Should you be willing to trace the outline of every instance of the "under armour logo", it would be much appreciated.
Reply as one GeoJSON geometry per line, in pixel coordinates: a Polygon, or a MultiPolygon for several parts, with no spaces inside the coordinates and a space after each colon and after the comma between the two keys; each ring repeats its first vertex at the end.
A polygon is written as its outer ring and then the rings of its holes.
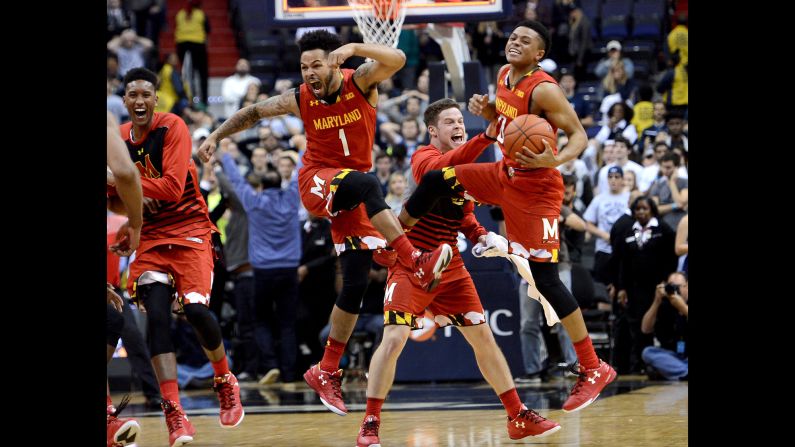
{"type": "Polygon", "coordinates": [[[310,106],[314,106],[319,104],[319,100],[310,100],[310,106]]]}
{"type": "Polygon", "coordinates": [[[419,269],[416,273],[417,276],[421,278],[422,277],[424,276],[424,272],[422,268],[419,268],[419,269]]]}
{"type": "Polygon", "coordinates": [[[516,421],[515,424],[516,427],[519,428],[525,428],[525,423],[523,422],[516,421]]]}
{"type": "Polygon", "coordinates": [[[322,385],[324,385],[328,382],[323,378],[325,377],[321,374],[319,377],[319,378],[321,381],[322,385]]]}
{"type": "Polygon", "coordinates": [[[592,378],[588,378],[587,380],[593,384],[597,383],[596,382],[595,378],[601,377],[601,375],[598,371],[594,371],[594,374],[592,378]]]}

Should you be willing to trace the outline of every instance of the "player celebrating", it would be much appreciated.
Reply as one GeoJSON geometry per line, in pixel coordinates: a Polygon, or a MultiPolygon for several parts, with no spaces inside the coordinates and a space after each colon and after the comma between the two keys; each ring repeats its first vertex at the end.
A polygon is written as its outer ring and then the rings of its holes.
{"type": "MultiPolygon", "coordinates": [[[[367,406],[357,442],[357,447],[380,445],[378,434],[381,407],[394,379],[397,359],[406,343],[410,330],[416,328],[426,308],[431,310],[438,326],[455,325],[473,348],[480,370],[500,398],[508,413],[508,428],[510,439],[518,439],[528,436],[545,436],[561,429],[559,425],[524,407],[518,395],[506,361],[485,321],[484,311],[473,282],[456,248],[453,260],[443,275],[440,285],[431,293],[412,287],[409,278],[410,272],[398,264],[391,267],[387,281],[384,309],[385,323],[383,338],[372,359],[369,370],[367,394],[367,406]]],[[[418,149],[412,157],[412,173],[418,183],[425,172],[453,165],[474,162],[483,150],[495,141],[495,122],[482,134],[467,142],[463,116],[455,100],[443,99],[428,105],[424,117],[430,138],[430,145],[418,149]]],[[[438,200],[430,213],[416,224],[408,236],[413,243],[422,248],[433,245],[438,240],[449,241],[454,247],[459,230],[473,242],[486,243],[487,232],[475,219],[472,202],[456,198],[438,200]]]]}
{"type": "Polygon", "coordinates": [[[183,120],[171,113],[155,113],[157,76],[146,68],[136,68],[129,71],[124,78],[125,95],[124,102],[132,121],[119,127],[132,159],[141,173],[141,180],[146,209],[140,247],[130,268],[129,289],[133,298],[147,313],[150,354],[164,400],[162,404],[169,433],[169,445],[173,447],[192,441],[195,430],[180,405],[175,352],[170,335],[172,301],[176,290],[178,307],[193,327],[214,371],[214,387],[220,403],[220,425],[225,428],[237,426],[244,419],[244,411],[240,401],[237,379],[229,370],[219,324],[208,309],[213,269],[213,252],[211,234],[217,230],[210,220],[207,206],[200,192],[197,171],[191,157],[191,137],[183,120]]]}
{"type": "Polygon", "coordinates": [[[240,110],[211,134],[199,148],[199,154],[205,162],[214,153],[217,142],[234,133],[253,126],[262,118],[291,113],[303,119],[307,138],[307,146],[299,176],[299,186],[303,205],[311,214],[330,217],[332,236],[343,270],[343,288],[331,313],[331,330],[321,362],[311,367],[304,375],[305,380],[318,393],[323,404],[338,415],[348,414],[340,390],[342,373],[338,366],[346,344],[354,328],[368,280],[372,259],[372,250],[383,248],[387,243],[395,249],[399,261],[412,272],[411,279],[417,285],[428,290],[433,289],[453,256],[449,244],[442,244],[430,253],[417,250],[405,236],[398,221],[385,201],[377,179],[364,173],[371,169],[376,120],[377,84],[400,70],[406,61],[402,51],[382,45],[351,43],[343,46],[338,36],[322,29],[304,34],[298,43],[301,52],[300,65],[304,82],[300,87],[240,110]],[[353,55],[372,59],[354,70],[338,68],[353,55]]]}
{"type": "Polygon", "coordinates": [[[576,300],[559,279],[556,262],[560,244],[558,222],[564,189],[561,174],[555,167],[577,157],[585,148],[587,141],[586,134],[574,111],[554,79],[541,70],[538,64],[550,47],[549,31],[537,21],[521,21],[509,37],[505,50],[508,63],[499,70],[496,104],[489,104],[487,96],[475,95],[469,101],[469,111],[490,121],[498,120],[500,131],[498,140],[505,157],[498,162],[461,165],[426,174],[422,182],[401,211],[400,220],[409,227],[431,210],[438,197],[466,194],[479,202],[500,205],[503,209],[511,253],[528,259],[537,288],[552,305],[573,342],[579,361],[579,377],[562,409],[567,412],[577,411],[592,403],[606,385],[617,377],[611,366],[597,357],[576,300]],[[545,139],[545,150],[538,155],[525,148],[515,155],[516,160],[510,159],[502,143],[505,126],[516,117],[528,113],[545,117],[556,131],[563,128],[570,141],[558,154],[545,139]]]}

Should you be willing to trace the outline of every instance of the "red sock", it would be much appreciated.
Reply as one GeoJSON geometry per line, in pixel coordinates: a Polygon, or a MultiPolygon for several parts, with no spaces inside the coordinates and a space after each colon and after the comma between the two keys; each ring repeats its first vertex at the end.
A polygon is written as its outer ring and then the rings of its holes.
{"type": "Polygon", "coordinates": [[[367,400],[365,416],[369,415],[373,415],[380,418],[381,408],[384,402],[384,399],[370,398],[368,396],[367,400]]]}
{"type": "Polygon", "coordinates": [[[499,397],[507,412],[509,417],[512,418],[516,417],[522,409],[522,403],[518,395],[516,388],[513,388],[499,395],[499,397]]]}
{"type": "Polygon", "coordinates": [[[172,401],[178,403],[180,402],[179,397],[178,385],[176,380],[167,380],[159,383],[161,394],[164,400],[172,401]]]}
{"type": "Polygon", "coordinates": [[[593,369],[598,368],[600,363],[592,344],[590,336],[587,336],[582,340],[573,344],[580,363],[585,369],[593,369]]]}
{"type": "Polygon", "coordinates": [[[340,342],[329,337],[328,337],[323,357],[320,363],[320,369],[327,372],[334,372],[338,369],[340,360],[345,350],[346,343],[340,342]]]}
{"type": "Polygon", "coordinates": [[[405,266],[413,266],[414,262],[412,258],[412,254],[415,250],[415,248],[408,239],[404,233],[402,235],[392,241],[388,244],[393,247],[397,253],[398,258],[401,263],[405,266]]]}
{"type": "Polygon", "coordinates": [[[110,395],[107,395],[107,406],[111,406],[112,405],[112,401],[110,395]]]}
{"type": "Polygon", "coordinates": [[[229,372],[228,363],[225,354],[222,359],[214,362],[211,362],[215,377],[216,376],[223,376],[229,372]]]}

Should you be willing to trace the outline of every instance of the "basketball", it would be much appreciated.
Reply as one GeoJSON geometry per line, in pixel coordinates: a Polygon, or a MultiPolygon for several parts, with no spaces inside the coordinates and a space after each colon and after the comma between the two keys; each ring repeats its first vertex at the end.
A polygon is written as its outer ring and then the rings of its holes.
{"type": "Polygon", "coordinates": [[[517,117],[508,124],[504,131],[504,139],[503,146],[507,155],[512,159],[515,159],[515,153],[521,152],[523,145],[535,153],[541,153],[546,149],[541,139],[546,139],[553,149],[556,150],[556,136],[551,125],[544,119],[536,115],[530,114],[525,114],[517,117]]]}

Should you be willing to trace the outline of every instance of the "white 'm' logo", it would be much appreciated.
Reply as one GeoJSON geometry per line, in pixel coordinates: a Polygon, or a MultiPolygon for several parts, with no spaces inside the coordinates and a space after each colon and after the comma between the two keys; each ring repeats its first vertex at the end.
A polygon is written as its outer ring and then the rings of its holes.
{"type": "Polygon", "coordinates": [[[395,287],[397,283],[393,281],[393,283],[387,286],[385,292],[384,301],[385,305],[388,302],[392,303],[392,297],[395,287]]]}
{"type": "Polygon", "coordinates": [[[321,178],[316,175],[314,177],[315,186],[311,188],[311,193],[315,194],[321,198],[322,199],[324,199],[323,191],[323,187],[325,183],[325,181],[321,178]]]}
{"type": "Polygon", "coordinates": [[[559,239],[558,232],[558,220],[556,217],[551,224],[547,218],[542,218],[544,229],[544,233],[543,240],[555,239],[555,240],[559,239]]]}

